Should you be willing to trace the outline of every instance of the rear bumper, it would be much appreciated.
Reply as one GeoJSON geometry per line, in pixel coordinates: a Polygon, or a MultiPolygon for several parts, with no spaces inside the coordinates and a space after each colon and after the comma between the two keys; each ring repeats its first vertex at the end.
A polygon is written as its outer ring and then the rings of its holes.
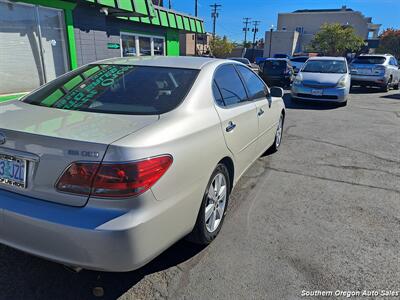
{"type": "Polygon", "coordinates": [[[293,85],[291,92],[292,97],[312,101],[337,102],[346,102],[349,92],[349,88],[327,88],[323,89],[322,95],[318,96],[314,96],[312,93],[313,88],[306,87],[302,86],[293,85]]]}
{"type": "MultiPolygon", "coordinates": [[[[166,220],[171,217],[171,208],[163,210],[157,209],[134,212],[130,210],[86,206],[81,208],[51,203],[5,191],[0,189],[0,243],[43,258],[67,265],[95,270],[120,272],[133,270],[142,266],[151,260],[182,236],[184,232],[168,232],[168,224],[166,220]]],[[[157,201],[151,199],[145,201],[157,201]]],[[[148,196],[152,195],[151,191],[148,196]]]]}
{"type": "Polygon", "coordinates": [[[382,86],[386,85],[388,81],[388,77],[384,76],[371,76],[355,75],[351,75],[351,81],[352,85],[365,85],[378,86],[382,86]]]}

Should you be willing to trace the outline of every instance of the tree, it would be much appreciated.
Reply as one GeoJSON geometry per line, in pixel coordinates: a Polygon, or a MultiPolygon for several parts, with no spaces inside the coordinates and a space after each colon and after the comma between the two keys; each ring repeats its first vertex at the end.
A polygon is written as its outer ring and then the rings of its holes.
{"type": "Polygon", "coordinates": [[[380,44],[377,50],[377,52],[382,53],[389,53],[400,59],[400,30],[392,29],[394,28],[389,28],[384,31],[380,36],[380,44]]]}
{"type": "Polygon", "coordinates": [[[234,48],[234,44],[228,40],[227,36],[221,37],[217,36],[211,40],[210,45],[211,50],[212,54],[216,57],[222,58],[226,58],[232,51],[234,48]]]}
{"type": "Polygon", "coordinates": [[[330,24],[326,23],[327,24],[322,25],[320,31],[316,34],[311,42],[309,51],[314,52],[318,52],[324,55],[333,56],[345,56],[347,52],[356,52],[360,50],[365,44],[364,40],[359,36],[355,33],[354,29],[350,26],[344,26],[338,23],[334,23],[330,24]]]}

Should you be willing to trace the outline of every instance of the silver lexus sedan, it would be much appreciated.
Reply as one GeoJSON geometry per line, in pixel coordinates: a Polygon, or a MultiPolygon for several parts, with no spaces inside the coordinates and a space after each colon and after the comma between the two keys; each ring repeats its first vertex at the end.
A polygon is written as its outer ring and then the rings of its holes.
{"type": "Polygon", "coordinates": [[[246,169],[267,149],[277,150],[281,143],[285,111],[282,89],[276,88],[269,89],[257,75],[244,65],[233,61],[202,58],[160,57],[156,58],[121,58],[102,61],[85,66],[64,75],[18,100],[0,104],[0,243],[72,267],[108,271],[129,271],[141,267],[184,236],[195,243],[208,244],[216,237],[222,225],[232,189],[246,169]]]}

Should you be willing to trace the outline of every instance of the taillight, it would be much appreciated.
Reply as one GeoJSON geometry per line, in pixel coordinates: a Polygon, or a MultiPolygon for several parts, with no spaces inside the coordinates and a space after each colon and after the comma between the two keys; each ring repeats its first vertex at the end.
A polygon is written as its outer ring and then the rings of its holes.
{"type": "Polygon", "coordinates": [[[164,174],[168,169],[172,163],[172,157],[168,155],[155,157],[133,162],[121,163],[74,163],[67,169],[61,177],[56,186],[59,191],[83,195],[108,198],[123,197],[131,197],[140,195],[152,187],[164,174]],[[77,172],[76,169],[91,170],[93,173],[77,172]]]}

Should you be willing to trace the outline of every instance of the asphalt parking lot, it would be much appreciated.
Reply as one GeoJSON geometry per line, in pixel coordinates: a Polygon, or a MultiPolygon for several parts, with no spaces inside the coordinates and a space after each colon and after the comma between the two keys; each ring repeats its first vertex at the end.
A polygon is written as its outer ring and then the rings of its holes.
{"type": "Polygon", "coordinates": [[[120,274],[89,272],[73,273],[56,264],[27,255],[0,245],[0,299],[91,299],[96,294],[102,299],[299,299],[303,290],[372,290],[377,289],[400,290],[400,266],[399,259],[400,235],[400,91],[385,93],[368,90],[355,89],[346,107],[305,103],[294,103],[286,96],[287,113],[283,143],[279,152],[261,157],[246,174],[233,192],[227,218],[219,237],[207,248],[197,247],[183,241],[179,242],[147,266],[134,272],[120,274]]]}

